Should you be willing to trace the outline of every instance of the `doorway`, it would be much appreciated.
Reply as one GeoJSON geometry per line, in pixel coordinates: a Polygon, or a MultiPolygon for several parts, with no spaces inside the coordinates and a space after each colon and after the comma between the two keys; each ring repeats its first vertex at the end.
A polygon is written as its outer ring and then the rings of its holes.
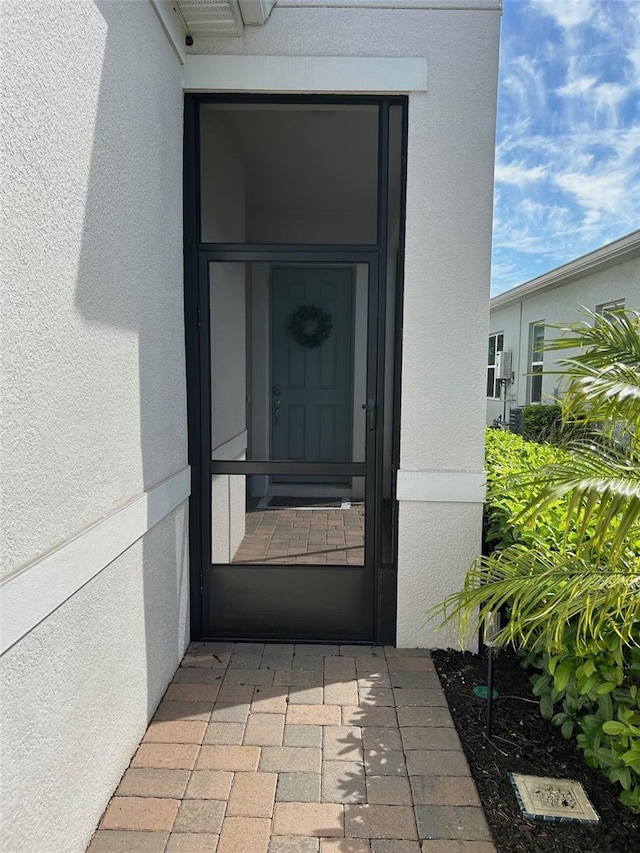
{"type": "Polygon", "coordinates": [[[261,100],[186,96],[186,141],[194,156],[186,162],[186,212],[190,241],[186,255],[186,301],[191,457],[194,489],[191,502],[192,636],[199,639],[216,637],[367,642],[393,640],[395,608],[395,533],[394,468],[397,464],[399,316],[401,290],[405,104],[366,99],[353,103],[283,99],[275,105],[261,100]],[[248,142],[259,129],[276,174],[287,161],[278,149],[287,143],[289,160],[305,175],[300,188],[280,193],[278,181],[260,176],[254,147],[248,142]],[[336,192],[350,167],[352,196],[336,192]],[[309,244],[303,240],[321,234],[334,243],[309,244]],[[314,138],[314,162],[305,161],[304,152],[314,138]],[[335,138],[332,148],[324,169],[321,150],[335,138]],[[295,230],[290,216],[282,206],[298,210],[295,230]],[[341,109],[352,138],[341,124],[341,109]]]}

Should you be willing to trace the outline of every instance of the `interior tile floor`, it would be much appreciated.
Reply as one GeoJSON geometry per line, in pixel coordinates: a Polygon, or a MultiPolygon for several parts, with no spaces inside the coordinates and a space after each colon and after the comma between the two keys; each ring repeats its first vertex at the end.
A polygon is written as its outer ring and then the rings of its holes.
{"type": "Polygon", "coordinates": [[[429,652],[381,647],[244,643],[201,643],[190,646],[103,816],[88,849],[89,853],[495,853],[482,809],[429,652]]]}
{"type": "Polygon", "coordinates": [[[246,515],[246,531],[245,536],[233,559],[233,563],[335,564],[362,565],[364,561],[364,503],[352,503],[346,508],[261,508],[256,505],[246,515]]]}

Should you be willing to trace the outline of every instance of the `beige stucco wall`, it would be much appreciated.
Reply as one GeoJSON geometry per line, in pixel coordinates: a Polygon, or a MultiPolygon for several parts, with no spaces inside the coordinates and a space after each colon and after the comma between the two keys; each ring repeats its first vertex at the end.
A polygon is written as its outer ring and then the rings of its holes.
{"type": "MultiPolygon", "coordinates": [[[[2,296],[2,516],[3,632],[38,601],[24,602],[20,614],[4,606],[35,572],[43,572],[43,593],[57,589],[59,572],[82,571],[97,555],[89,552],[73,566],[65,564],[65,549],[100,531],[119,509],[127,519],[135,500],[187,468],[182,272],[182,105],[180,67],[149,2],[2,2],[3,220],[2,296]],[[46,571],[53,554],[63,554],[56,570],[46,571]]],[[[188,638],[187,505],[183,502],[172,511],[159,511],[159,522],[109,562],[38,625],[33,625],[0,657],[2,736],[2,850],[82,852],[181,656],[188,638]]],[[[104,554],[111,553],[112,528],[103,538],[104,554]]]]}

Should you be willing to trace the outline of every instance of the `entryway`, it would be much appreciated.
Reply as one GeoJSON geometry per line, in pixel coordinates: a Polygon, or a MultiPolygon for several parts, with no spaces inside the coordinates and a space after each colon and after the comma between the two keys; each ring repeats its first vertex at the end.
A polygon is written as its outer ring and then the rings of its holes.
{"type": "Polygon", "coordinates": [[[277,101],[187,96],[187,264],[186,293],[193,484],[191,534],[193,639],[240,638],[368,642],[393,639],[395,607],[395,528],[394,472],[398,455],[398,367],[402,253],[402,200],[405,109],[403,100],[277,101]]]}

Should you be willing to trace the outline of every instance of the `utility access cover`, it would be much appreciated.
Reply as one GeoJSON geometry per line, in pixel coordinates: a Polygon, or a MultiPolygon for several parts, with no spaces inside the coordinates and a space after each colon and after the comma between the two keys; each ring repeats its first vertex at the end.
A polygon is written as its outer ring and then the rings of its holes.
{"type": "Polygon", "coordinates": [[[582,823],[599,823],[600,819],[590,802],[582,785],[573,780],[531,776],[513,773],[510,776],[522,814],[526,818],[554,822],[576,821],[582,823]]]}

